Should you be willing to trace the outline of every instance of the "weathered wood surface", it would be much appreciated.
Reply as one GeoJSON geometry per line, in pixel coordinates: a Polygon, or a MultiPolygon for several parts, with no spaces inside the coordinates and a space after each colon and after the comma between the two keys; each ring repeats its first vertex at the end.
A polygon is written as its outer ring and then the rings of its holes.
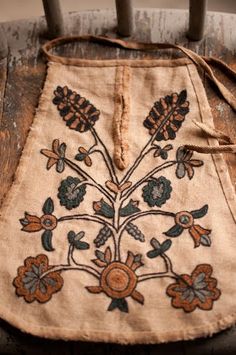
{"type": "MultiPolygon", "coordinates": [[[[0,198],[1,202],[11,185],[26,139],[35,111],[46,74],[46,64],[40,52],[40,47],[47,39],[45,18],[39,18],[26,21],[20,21],[4,24],[3,28],[8,42],[9,50],[8,57],[0,61],[0,198]]],[[[201,354],[205,355],[236,354],[236,329],[232,328],[209,339],[201,339],[194,341],[152,346],[130,346],[124,347],[112,344],[98,344],[74,342],[55,342],[37,338],[23,334],[2,321],[0,321],[0,354],[81,354],[135,354],[139,355],[148,354],[165,354],[188,355],[201,354]]],[[[134,16],[134,32],[132,38],[143,41],[167,42],[178,43],[190,48],[201,54],[218,56],[236,69],[236,36],[235,25],[236,15],[215,13],[209,13],[207,17],[206,35],[201,42],[190,42],[186,37],[188,25],[188,11],[136,10],[134,16]]],[[[73,13],[65,17],[65,27],[66,33],[75,34],[86,34],[86,33],[116,36],[116,15],[114,11],[101,11],[85,12],[78,14],[73,13]]],[[[111,58],[126,57],[130,58],[145,57],[159,57],[168,58],[173,56],[172,51],[149,53],[128,51],[84,43],[79,46],[67,46],[59,51],[92,58],[111,58]]],[[[209,100],[217,127],[226,132],[236,139],[236,124],[235,115],[225,102],[218,95],[215,88],[210,84],[207,79],[203,78],[209,100]]],[[[226,159],[234,186],[236,181],[236,167],[234,155],[227,155],[226,159]]],[[[234,82],[215,69],[217,73],[231,91],[236,95],[236,88],[234,82]]]]}

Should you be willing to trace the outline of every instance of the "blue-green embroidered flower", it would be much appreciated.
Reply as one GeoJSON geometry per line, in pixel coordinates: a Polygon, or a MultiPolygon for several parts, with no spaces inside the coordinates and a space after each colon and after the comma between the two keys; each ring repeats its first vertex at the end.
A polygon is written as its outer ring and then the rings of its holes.
{"type": "Polygon", "coordinates": [[[143,193],[142,195],[145,202],[151,207],[157,206],[160,207],[170,198],[171,192],[172,191],[171,182],[167,179],[165,177],[161,176],[161,177],[152,180],[148,182],[148,184],[143,187],[143,193]]]}
{"type": "Polygon", "coordinates": [[[79,206],[83,199],[86,192],[86,186],[85,184],[81,185],[78,184],[82,181],[78,178],[74,178],[70,176],[69,176],[64,180],[62,180],[61,184],[58,190],[58,197],[60,200],[60,204],[70,210],[79,206]]]}

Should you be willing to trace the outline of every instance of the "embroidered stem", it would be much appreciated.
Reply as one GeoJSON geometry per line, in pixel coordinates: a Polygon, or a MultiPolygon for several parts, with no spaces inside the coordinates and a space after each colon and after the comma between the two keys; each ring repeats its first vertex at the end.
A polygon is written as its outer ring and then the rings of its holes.
{"type": "Polygon", "coordinates": [[[94,127],[91,127],[90,130],[94,137],[96,145],[101,149],[99,150],[103,157],[113,182],[114,182],[117,184],[119,184],[119,182],[115,172],[115,170],[112,159],[105,145],[99,136],[94,127]]]}
{"type": "Polygon", "coordinates": [[[172,263],[169,257],[165,254],[161,255],[161,256],[163,259],[165,264],[166,270],[167,271],[154,273],[143,274],[138,276],[138,282],[142,282],[148,280],[156,278],[167,278],[179,279],[179,275],[174,272],[173,269],[172,263]]]}
{"type": "Polygon", "coordinates": [[[59,222],[71,220],[85,220],[97,223],[104,225],[108,225],[114,233],[116,230],[111,223],[108,222],[102,218],[97,216],[93,216],[88,214],[78,214],[76,215],[70,215],[61,217],[56,221],[59,222]]]}
{"type": "Polygon", "coordinates": [[[72,270],[84,271],[90,274],[98,279],[100,278],[100,274],[97,270],[90,266],[82,264],[77,263],[73,257],[74,247],[75,246],[70,245],[68,252],[68,255],[67,259],[68,263],[67,265],[56,265],[52,267],[42,274],[40,278],[42,279],[48,274],[54,272],[60,272],[72,270]]]}
{"type": "Polygon", "coordinates": [[[146,211],[138,212],[127,218],[124,221],[121,225],[120,227],[120,231],[124,231],[123,230],[126,226],[126,225],[134,220],[136,220],[139,218],[149,215],[158,215],[169,216],[174,218],[176,214],[171,212],[160,210],[150,210],[146,211]]]}
{"type": "Polygon", "coordinates": [[[123,223],[120,225],[118,233],[118,243],[117,241],[118,249],[118,260],[121,260],[120,250],[121,242],[122,237],[126,227],[129,223],[136,219],[141,218],[148,215],[158,215],[169,216],[174,218],[175,217],[175,213],[170,212],[161,210],[147,210],[149,211],[144,211],[136,213],[129,217],[125,219],[123,223]]]}
{"type": "Polygon", "coordinates": [[[114,160],[116,165],[118,169],[123,170],[128,167],[129,161],[128,153],[129,149],[128,139],[127,137],[130,115],[130,97],[129,93],[130,79],[130,67],[126,66],[118,66],[116,70],[115,93],[114,104],[113,129],[114,145],[114,160]]]}
{"type": "Polygon", "coordinates": [[[167,120],[168,120],[172,113],[172,111],[171,111],[159,127],[151,137],[148,141],[147,143],[142,150],[140,154],[126,174],[121,181],[121,183],[123,183],[127,181],[136,169],[143,159],[151,150],[153,144],[156,138],[156,136],[161,130],[165,124],[167,120]]]}
{"type": "Polygon", "coordinates": [[[85,181],[82,182],[82,184],[86,184],[92,186],[96,188],[113,203],[114,202],[114,198],[113,197],[104,187],[99,184],[87,173],[76,164],[69,160],[70,159],[65,158],[65,162],[70,168],[78,173],[85,181]]]}

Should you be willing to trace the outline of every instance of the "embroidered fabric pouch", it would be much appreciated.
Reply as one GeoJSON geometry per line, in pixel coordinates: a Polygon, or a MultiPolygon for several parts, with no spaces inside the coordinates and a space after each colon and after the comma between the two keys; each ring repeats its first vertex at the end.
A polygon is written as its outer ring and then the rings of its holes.
{"type": "MultiPolygon", "coordinates": [[[[0,316],[18,328],[35,335],[51,338],[128,343],[155,343],[189,339],[210,335],[235,323],[236,264],[235,259],[236,237],[235,218],[236,214],[235,195],[222,154],[201,154],[218,153],[222,150],[234,151],[235,147],[227,137],[215,130],[211,112],[196,64],[201,66],[216,84],[227,101],[235,110],[235,99],[214,76],[207,63],[211,59],[199,57],[192,52],[178,46],[188,57],[172,60],[88,60],[56,57],[47,52],[52,47],[69,39],[59,39],[44,46],[49,59],[47,76],[37,112],[24,149],[14,182],[1,210],[0,289],[0,316]],[[226,144],[220,147],[217,138],[226,144]]],[[[127,47],[153,49],[154,45],[148,45],[88,37],[84,39],[110,42],[127,47]]]]}

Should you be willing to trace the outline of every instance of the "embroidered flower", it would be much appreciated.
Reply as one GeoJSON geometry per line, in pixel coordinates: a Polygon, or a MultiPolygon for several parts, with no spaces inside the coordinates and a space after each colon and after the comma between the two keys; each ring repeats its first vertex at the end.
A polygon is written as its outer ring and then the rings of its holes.
{"type": "Polygon", "coordinates": [[[47,157],[49,158],[47,163],[47,167],[48,171],[53,165],[56,165],[56,170],[58,173],[62,173],[64,171],[65,165],[65,161],[64,163],[65,158],[66,144],[64,143],[60,144],[58,139],[54,139],[52,145],[52,150],[44,149],[41,150],[41,153],[47,157]]]}
{"type": "Polygon", "coordinates": [[[88,151],[84,148],[83,147],[79,147],[78,152],[79,150],[79,155],[78,153],[75,157],[76,160],[80,161],[84,161],[85,165],[89,166],[88,167],[92,166],[92,161],[89,155],[89,151],[88,151]]]}
{"type": "Polygon", "coordinates": [[[201,209],[189,212],[185,211],[178,212],[175,216],[175,222],[176,224],[166,232],[164,234],[170,237],[176,237],[180,236],[182,232],[186,229],[188,229],[189,233],[193,239],[195,247],[199,247],[202,243],[203,246],[209,246],[211,245],[211,241],[210,236],[211,230],[207,229],[206,229],[195,223],[194,219],[200,218],[206,215],[208,210],[208,205],[204,205],[201,209]]]}
{"type": "Polygon", "coordinates": [[[47,256],[42,254],[35,257],[30,257],[26,258],[24,262],[24,266],[18,267],[18,276],[13,280],[13,284],[15,287],[17,296],[22,296],[26,301],[30,303],[36,300],[41,303],[44,303],[50,300],[53,294],[61,290],[63,283],[63,279],[60,275],[60,272],[50,272],[51,266],[50,267],[47,256]]]}
{"type": "Polygon", "coordinates": [[[86,192],[86,185],[84,184],[80,185],[81,181],[79,178],[69,176],[64,180],[62,180],[62,181],[59,188],[58,189],[58,197],[60,200],[60,204],[70,210],[79,206],[83,199],[86,192]]]}
{"type": "Polygon", "coordinates": [[[144,126],[149,129],[149,133],[152,135],[156,135],[155,140],[159,141],[171,139],[175,139],[176,133],[180,128],[184,120],[186,115],[189,111],[189,103],[190,102],[186,101],[187,95],[187,91],[183,89],[179,94],[175,93],[166,96],[155,103],[150,112],[148,117],[144,120],[144,126]]]}
{"type": "Polygon", "coordinates": [[[203,165],[203,161],[194,159],[191,159],[193,155],[193,152],[186,149],[182,146],[178,148],[176,155],[176,159],[178,163],[177,166],[176,171],[176,175],[179,179],[183,178],[186,174],[186,171],[189,179],[192,179],[194,175],[194,167],[199,167],[203,165]]]}
{"type": "Polygon", "coordinates": [[[55,98],[54,96],[53,102],[57,107],[58,110],[69,128],[73,129],[80,132],[84,132],[90,129],[95,123],[99,119],[100,111],[98,110],[87,100],[74,91],[70,90],[67,86],[62,87],[58,86],[54,92],[55,98]]]}
{"type": "Polygon", "coordinates": [[[114,210],[112,206],[111,206],[106,202],[105,202],[103,198],[102,199],[98,201],[94,201],[93,204],[93,208],[95,212],[95,214],[103,216],[107,218],[113,218],[114,214],[114,210]]]}
{"type": "Polygon", "coordinates": [[[196,267],[191,276],[187,275],[188,274],[181,275],[177,282],[168,286],[166,292],[168,296],[172,297],[172,306],[176,308],[183,308],[185,312],[190,312],[194,311],[197,307],[203,310],[211,310],[213,307],[213,302],[219,299],[221,294],[220,290],[216,288],[217,284],[217,280],[211,277],[213,271],[211,265],[205,264],[201,264],[196,267]]]}
{"type": "Polygon", "coordinates": [[[135,270],[143,265],[140,254],[136,255],[129,251],[127,258],[125,263],[120,262],[116,261],[111,261],[112,257],[111,251],[109,247],[107,247],[104,254],[98,250],[96,252],[97,259],[93,260],[96,265],[104,269],[101,274],[99,286],[89,286],[85,288],[92,293],[99,293],[104,292],[108,297],[113,298],[108,308],[108,311],[112,311],[116,308],[123,312],[128,312],[128,305],[126,299],[128,297],[130,297],[141,304],[144,304],[144,298],[142,294],[136,290],[137,282],[137,275],[135,274],[135,270]]]}
{"type": "Polygon", "coordinates": [[[154,153],[154,157],[160,157],[164,160],[166,160],[168,157],[168,151],[172,150],[173,149],[173,145],[171,144],[167,144],[169,145],[165,145],[162,149],[160,146],[156,145],[154,145],[156,148],[154,153]]]}
{"type": "Polygon", "coordinates": [[[45,202],[42,210],[44,214],[40,217],[25,212],[25,216],[24,218],[19,220],[22,226],[23,226],[22,231],[29,232],[35,232],[39,231],[44,230],[43,234],[42,235],[42,244],[45,250],[50,251],[54,250],[51,243],[52,241],[52,235],[53,235],[52,231],[56,228],[57,224],[57,218],[52,214],[54,210],[54,204],[52,199],[48,198],[45,202]]]}
{"type": "Polygon", "coordinates": [[[143,193],[142,195],[145,202],[151,207],[157,206],[159,207],[163,205],[170,197],[172,189],[171,184],[171,182],[167,179],[165,177],[161,176],[160,178],[154,179],[154,178],[148,182],[148,184],[143,187],[143,193]]]}

